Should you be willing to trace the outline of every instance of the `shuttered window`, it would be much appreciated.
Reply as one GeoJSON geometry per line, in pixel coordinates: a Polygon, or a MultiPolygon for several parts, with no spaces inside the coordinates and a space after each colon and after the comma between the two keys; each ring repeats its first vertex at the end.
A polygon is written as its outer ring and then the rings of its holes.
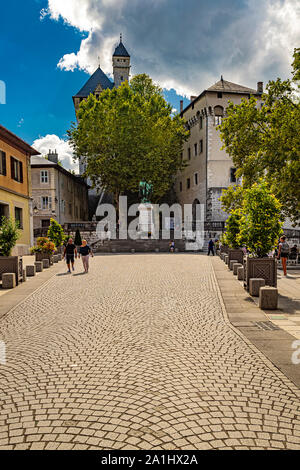
{"type": "Polygon", "coordinates": [[[6,154],[5,152],[0,150],[0,174],[6,176],[6,154]]]}
{"type": "Polygon", "coordinates": [[[11,166],[11,178],[18,182],[23,183],[23,166],[22,162],[18,160],[11,156],[10,158],[11,166]]]}

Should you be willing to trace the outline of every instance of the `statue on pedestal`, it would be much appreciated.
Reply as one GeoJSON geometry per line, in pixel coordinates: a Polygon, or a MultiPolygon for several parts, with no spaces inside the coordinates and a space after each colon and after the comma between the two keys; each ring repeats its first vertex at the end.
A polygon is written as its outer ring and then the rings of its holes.
{"type": "Polygon", "coordinates": [[[150,180],[149,183],[144,180],[142,180],[139,184],[139,197],[141,198],[141,202],[145,204],[151,204],[151,202],[150,200],[152,196],[153,192],[153,186],[150,180]]]}

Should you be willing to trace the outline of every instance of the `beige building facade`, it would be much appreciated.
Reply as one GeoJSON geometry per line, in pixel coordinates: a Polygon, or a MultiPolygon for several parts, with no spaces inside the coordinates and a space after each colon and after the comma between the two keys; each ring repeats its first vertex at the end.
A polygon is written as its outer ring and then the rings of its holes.
{"type": "MultiPolygon", "coordinates": [[[[191,102],[185,109],[181,109],[181,115],[185,120],[190,132],[190,136],[183,148],[183,158],[188,166],[176,176],[175,191],[180,205],[193,204],[194,210],[200,203],[204,208],[205,228],[208,237],[219,237],[223,229],[227,214],[222,211],[221,204],[219,199],[223,190],[236,183],[235,169],[231,159],[225,151],[221,149],[222,143],[219,130],[217,128],[224,118],[229,100],[238,105],[244,99],[248,99],[253,95],[257,100],[257,105],[261,107],[261,97],[263,90],[263,83],[259,82],[256,89],[249,88],[226,81],[221,76],[221,80],[211,87],[204,91],[197,97],[191,97],[191,102]]],[[[193,213],[194,223],[196,218],[196,209],[193,213]]]]}
{"type": "Polygon", "coordinates": [[[88,220],[88,186],[82,178],[71,173],[58,164],[58,156],[56,152],[49,151],[48,158],[40,157],[32,157],[31,162],[32,186],[33,208],[33,224],[36,235],[44,229],[44,232],[50,224],[50,219],[53,218],[62,225],[70,223],[88,220]]]}

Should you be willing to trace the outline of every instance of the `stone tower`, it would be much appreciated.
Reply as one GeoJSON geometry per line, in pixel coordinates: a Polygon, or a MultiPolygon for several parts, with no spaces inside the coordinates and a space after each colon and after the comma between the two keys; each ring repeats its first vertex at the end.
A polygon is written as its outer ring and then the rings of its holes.
{"type": "Polygon", "coordinates": [[[129,81],[130,73],[130,56],[122,42],[122,35],[120,35],[120,42],[118,46],[117,46],[113,55],[113,65],[114,85],[117,89],[125,80],[129,81]]]}

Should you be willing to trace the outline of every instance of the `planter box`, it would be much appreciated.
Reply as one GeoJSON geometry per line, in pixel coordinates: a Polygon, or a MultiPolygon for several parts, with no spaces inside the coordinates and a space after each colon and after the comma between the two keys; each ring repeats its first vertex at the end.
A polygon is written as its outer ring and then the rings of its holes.
{"type": "Polygon", "coordinates": [[[250,278],[261,278],[265,280],[266,286],[277,287],[277,260],[274,258],[254,258],[246,257],[244,261],[244,287],[249,291],[249,284],[250,278]]]}
{"type": "Polygon", "coordinates": [[[7,273],[15,273],[16,281],[16,285],[18,285],[23,279],[23,261],[21,257],[17,256],[10,256],[8,257],[0,256],[0,278],[2,281],[2,274],[7,273]]]}
{"type": "Polygon", "coordinates": [[[224,253],[228,254],[229,250],[229,247],[224,245],[223,247],[223,244],[220,248],[220,253],[224,253]]]}
{"type": "Polygon", "coordinates": [[[243,250],[239,249],[231,249],[228,251],[229,261],[229,266],[231,260],[236,260],[238,263],[243,264],[243,260],[245,255],[244,254],[243,250]]]}
{"type": "Polygon", "coordinates": [[[48,259],[51,266],[52,264],[53,266],[53,254],[38,252],[36,253],[35,254],[35,260],[38,261],[42,261],[44,259],[48,259]]]}

